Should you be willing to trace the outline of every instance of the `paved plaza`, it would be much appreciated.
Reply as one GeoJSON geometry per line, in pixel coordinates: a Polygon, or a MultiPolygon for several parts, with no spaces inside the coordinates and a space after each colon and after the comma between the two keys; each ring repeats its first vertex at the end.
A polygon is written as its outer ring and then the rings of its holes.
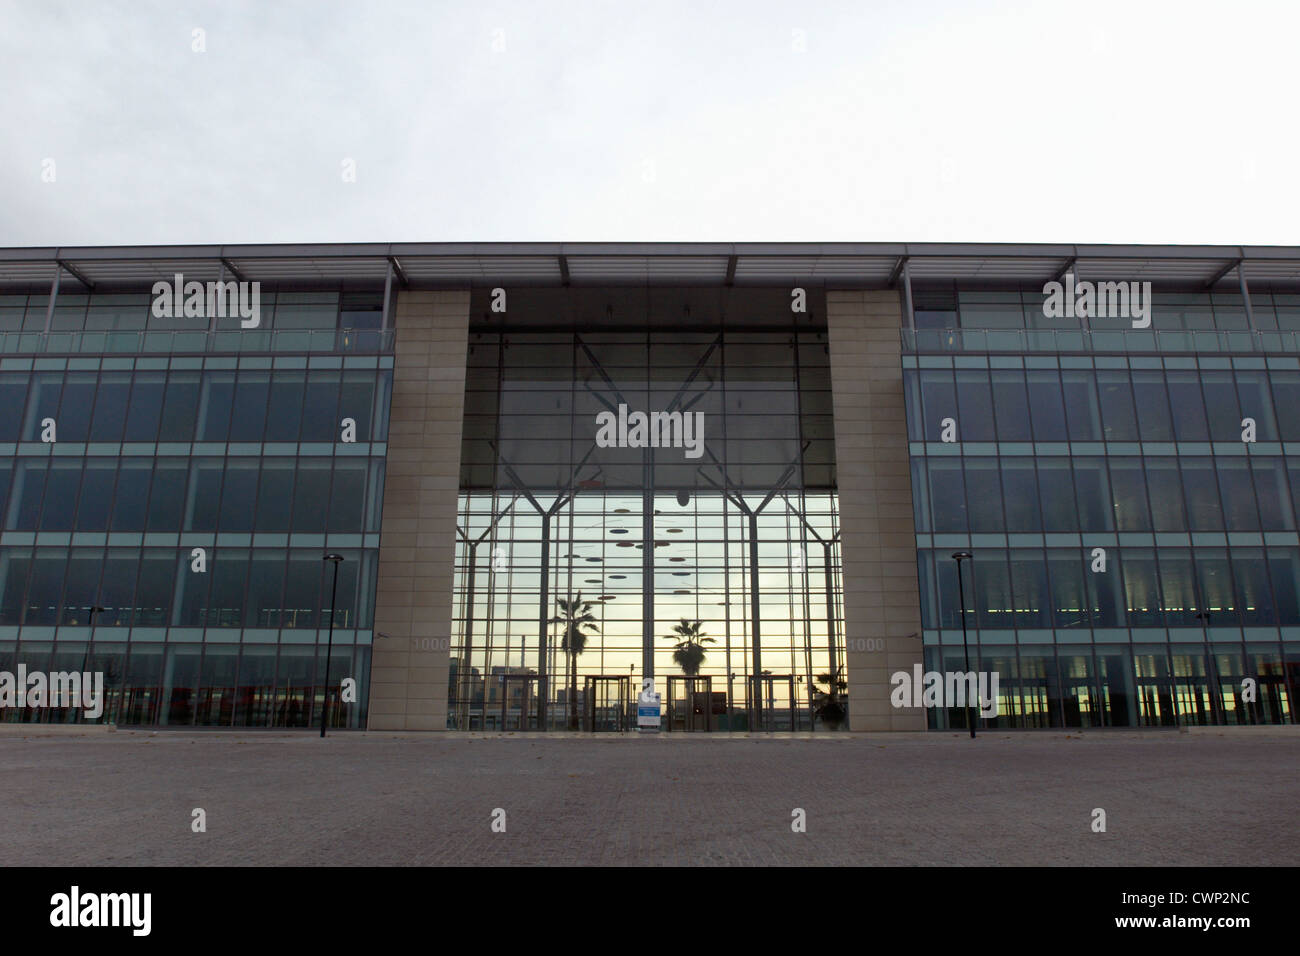
{"type": "Polygon", "coordinates": [[[31,736],[9,724],[0,738],[0,865],[630,864],[997,865],[1259,865],[1299,863],[1300,737],[1293,728],[1207,729],[1197,732],[987,733],[974,742],[961,734],[770,736],[593,736],[337,734],[322,742],[313,732],[199,733],[133,731],[31,736]],[[1106,833],[1092,832],[1093,808],[1106,811],[1106,833]],[[207,832],[191,832],[194,808],[205,810],[207,832]],[[806,832],[791,831],[796,807],[806,814],[806,832]]]}

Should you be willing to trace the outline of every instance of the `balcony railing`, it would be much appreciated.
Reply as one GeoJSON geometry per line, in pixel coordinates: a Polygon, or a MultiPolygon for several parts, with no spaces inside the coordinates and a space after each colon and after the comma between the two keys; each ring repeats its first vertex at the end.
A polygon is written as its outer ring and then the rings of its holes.
{"type": "Polygon", "coordinates": [[[0,333],[0,353],[9,354],[70,353],[119,354],[230,353],[392,353],[394,338],[394,330],[258,330],[233,331],[156,331],[142,330],[120,331],[18,332],[0,333]]]}
{"type": "Polygon", "coordinates": [[[902,344],[904,352],[937,353],[985,352],[1044,352],[1132,353],[1138,352],[1177,353],[1300,353],[1300,333],[1291,331],[1197,330],[961,329],[933,329],[917,330],[903,329],[902,344]]]}

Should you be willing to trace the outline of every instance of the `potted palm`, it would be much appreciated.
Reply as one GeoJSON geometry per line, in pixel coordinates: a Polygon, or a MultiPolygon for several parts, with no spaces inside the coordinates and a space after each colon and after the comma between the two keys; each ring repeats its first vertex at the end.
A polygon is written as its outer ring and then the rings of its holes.
{"type": "Polygon", "coordinates": [[[842,698],[847,690],[847,682],[839,676],[833,678],[831,674],[819,674],[816,679],[815,684],[817,692],[813,701],[813,713],[830,730],[837,730],[848,715],[842,698]]]}
{"type": "Polygon", "coordinates": [[[592,602],[583,601],[580,590],[576,596],[569,599],[557,599],[559,613],[547,623],[563,625],[563,632],[560,645],[568,660],[569,692],[569,730],[580,730],[577,706],[577,657],[584,652],[588,635],[586,631],[595,632],[599,630],[595,616],[591,614],[592,602]]]}
{"type": "Polygon", "coordinates": [[[684,674],[689,677],[697,677],[706,655],[705,643],[716,643],[715,639],[704,635],[701,621],[690,621],[684,618],[673,627],[673,635],[668,635],[666,639],[678,641],[672,658],[681,668],[684,674]]]}

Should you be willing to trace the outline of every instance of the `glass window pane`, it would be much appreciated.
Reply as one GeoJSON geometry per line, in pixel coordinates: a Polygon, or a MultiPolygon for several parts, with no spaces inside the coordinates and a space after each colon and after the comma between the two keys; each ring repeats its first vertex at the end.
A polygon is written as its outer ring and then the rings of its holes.
{"type": "Polygon", "coordinates": [[[1273,605],[1263,548],[1237,548],[1230,552],[1233,576],[1235,584],[1235,601],[1241,615],[1243,626],[1272,626],[1276,624],[1276,616],[1273,605]]]}
{"type": "Polygon", "coordinates": [[[1174,440],[1174,436],[1163,375],[1159,370],[1132,370],[1135,405],[1137,410],[1141,440],[1145,442],[1165,442],[1174,440]]]}
{"type": "Polygon", "coordinates": [[[81,462],[77,460],[53,460],[50,465],[42,511],[40,531],[73,531],[76,505],[81,476],[81,462]]]}
{"type": "Polygon", "coordinates": [[[133,600],[140,555],[138,551],[130,549],[112,549],[107,552],[97,603],[105,609],[96,618],[96,626],[127,627],[131,625],[134,608],[133,600]]]}
{"type": "Polygon", "coordinates": [[[1059,374],[1054,370],[1030,370],[1027,374],[1028,397],[1035,442],[1068,440],[1059,374]]]}
{"type": "Polygon", "coordinates": [[[1002,493],[998,459],[990,458],[964,458],[966,487],[970,519],[970,531],[974,533],[1003,533],[1006,529],[1006,522],[1002,507],[1002,493]]]}
{"type": "Polygon", "coordinates": [[[343,375],[338,414],[340,421],[345,418],[353,418],[356,424],[356,442],[367,442],[371,440],[375,381],[373,372],[345,371],[343,375]]]}
{"type": "Polygon", "coordinates": [[[1209,440],[1209,428],[1202,402],[1201,389],[1198,372],[1194,370],[1169,370],[1167,374],[1170,403],[1172,407],[1175,439],[1184,442],[1203,442],[1209,440]]]}
{"type": "Polygon", "coordinates": [[[306,380],[306,372],[277,370],[271,383],[265,433],[265,442],[289,442],[298,440],[302,416],[302,409],[306,380]]]}
{"type": "Polygon", "coordinates": [[[235,391],[235,371],[218,370],[205,372],[203,378],[203,388],[198,415],[198,441],[225,442],[228,438],[235,391]]]}
{"type": "Polygon", "coordinates": [[[987,370],[959,369],[956,373],[956,386],[959,428],[958,437],[960,441],[992,441],[996,438],[994,426],[992,397],[987,370]]]}
{"type": "Polygon", "coordinates": [[[1189,517],[1190,531],[1223,531],[1223,517],[1219,501],[1218,486],[1212,459],[1197,457],[1180,458],[1185,497],[1189,517]]]}
{"type": "Polygon", "coordinates": [[[221,495],[223,460],[219,458],[191,459],[190,481],[186,501],[186,512],[185,531],[216,531],[221,495]]]}
{"type": "Polygon", "coordinates": [[[1240,624],[1235,602],[1234,590],[1226,552],[1222,549],[1196,549],[1194,555],[1202,607],[1210,615],[1209,626],[1240,624]]]}
{"type": "Polygon", "coordinates": [[[1114,510],[1107,472],[1107,464],[1105,458],[1074,458],[1073,462],[1075,487],[1078,503],[1079,526],[1082,532],[1105,532],[1114,530],[1114,510]]]}
{"type": "Polygon", "coordinates": [[[129,442],[154,442],[158,437],[159,429],[166,390],[165,386],[166,374],[161,371],[135,372],[130,395],[130,401],[123,440],[129,442]]]}
{"type": "Polygon", "coordinates": [[[249,563],[249,556],[246,550],[223,548],[216,551],[209,565],[209,572],[212,579],[205,624],[210,627],[241,627],[244,621],[245,586],[249,563]]]}
{"type": "Polygon", "coordinates": [[[159,459],[155,462],[149,502],[149,510],[146,531],[151,532],[179,532],[182,528],[182,521],[185,505],[185,495],[189,468],[186,459],[159,459]]]}
{"type": "MultiPolygon", "coordinates": [[[[1177,457],[1153,457],[1146,459],[1147,480],[1150,492],[1153,529],[1158,532],[1181,532],[1187,530],[1187,525],[1181,475],[1177,457]]],[[[1148,530],[1144,527],[1121,527],[1120,530],[1148,530]]],[[[1135,488],[1133,493],[1140,494],[1141,490],[1135,488]]],[[[1140,472],[1134,478],[1140,480],[1140,472]]]]}
{"type": "Polygon", "coordinates": [[[1255,418],[1257,441],[1275,441],[1279,439],[1267,374],[1261,370],[1236,370],[1235,374],[1242,417],[1250,417],[1255,418]]]}
{"type": "Polygon", "coordinates": [[[293,514],[293,530],[298,533],[324,533],[326,529],[328,506],[330,499],[331,459],[298,459],[293,514]]]}
{"type": "Polygon", "coordinates": [[[65,549],[41,548],[36,550],[31,572],[26,600],[26,611],[23,624],[27,626],[47,626],[56,624],[58,620],[58,611],[61,604],[65,568],[67,564],[68,554],[65,549]]]}
{"type": "Polygon", "coordinates": [[[943,428],[942,423],[944,419],[951,418],[957,421],[957,441],[964,440],[963,424],[959,417],[953,375],[951,370],[923,370],[919,373],[920,377],[924,414],[924,438],[929,441],[940,441],[943,428]]]}
{"type": "Polygon", "coordinates": [[[0,625],[13,626],[21,624],[28,574],[32,563],[31,550],[13,548],[0,549],[0,625]]]}
{"type": "Polygon", "coordinates": [[[337,459],[334,467],[328,528],[333,533],[361,533],[365,501],[365,488],[367,464],[364,460],[349,461],[337,459]]]}
{"type": "Polygon", "coordinates": [[[1113,442],[1139,440],[1135,406],[1128,372],[1120,370],[1100,370],[1096,372],[1105,440],[1113,442]]]}
{"type": "Polygon", "coordinates": [[[59,411],[59,402],[62,391],[63,377],[62,372],[38,372],[32,378],[27,401],[25,422],[22,431],[21,439],[25,441],[40,441],[45,426],[41,423],[53,418],[57,422],[59,411]]]}
{"type": "Polygon", "coordinates": [[[1103,437],[1094,371],[1079,369],[1065,369],[1061,373],[1069,437],[1073,441],[1102,441],[1103,437]]]}
{"type": "Polygon", "coordinates": [[[930,479],[930,496],[932,504],[935,533],[963,533],[968,532],[961,460],[957,458],[930,458],[928,464],[930,479]]]}
{"type": "Polygon", "coordinates": [[[339,418],[337,414],[341,375],[338,371],[318,371],[309,371],[303,409],[302,441],[317,442],[338,442],[340,434],[339,418]]]}
{"type": "Polygon", "coordinates": [[[90,622],[90,608],[98,603],[100,573],[102,569],[103,552],[86,549],[74,549],[67,566],[66,589],[59,624],[73,626],[87,626],[90,622]]]}
{"type": "Polygon", "coordinates": [[[290,530],[292,511],[294,501],[293,490],[295,475],[295,459],[263,459],[261,464],[258,494],[256,532],[286,532],[290,530]]]}
{"type": "Polygon", "coordinates": [[[221,507],[218,522],[219,529],[224,532],[251,532],[254,528],[254,515],[258,482],[258,461],[254,459],[228,459],[222,490],[221,507]]]}
{"type": "Polygon", "coordinates": [[[1004,458],[1001,462],[1002,481],[1008,533],[1041,532],[1042,524],[1039,506],[1038,484],[1032,459],[1004,458]]]}
{"type": "MultiPolygon", "coordinates": [[[[1123,576],[1128,625],[1133,626],[1161,626],[1162,620],[1155,556],[1153,549],[1125,548],[1122,552],[1121,571],[1123,576]]],[[[1111,568],[1107,573],[1113,573],[1115,569],[1111,568]]]]}
{"type": "Polygon", "coordinates": [[[271,373],[263,370],[241,370],[233,402],[233,414],[230,427],[229,439],[233,442],[254,442],[262,440],[265,421],[269,405],[271,373]]]}
{"type": "Polygon", "coordinates": [[[1007,552],[999,550],[976,551],[970,572],[972,576],[966,583],[973,583],[974,592],[972,604],[977,613],[979,628],[1009,628],[1014,626],[1015,613],[1007,564],[1007,552]]]}
{"type": "Polygon", "coordinates": [[[1089,626],[1088,601],[1083,577],[1085,561],[1083,554],[1076,550],[1052,549],[1047,552],[1052,591],[1052,627],[1063,628],[1089,626]]]}
{"type": "Polygon", "coordinates": [[[1285,465],[1283,459],[1259,456],[1250,458],[1261,517],[1262,531],[1285,531],[1294,530],[1296,526],[1285,465]]]}
{"type": "Polygon", "coordinates": [[[1162,604],[1168,626],[1175,627],[1195,626],[1199,623],[1196,616],[1200,606],[1196,595],[1194,570],[1190,549],[1161,548],[1159,552],[1159,566],[1161,582],[1162,604]]]}
{"type": "Polygon", "coordinates": [[[119,442],[122,438],[128,409],[131,386],[131,373],[123,371],[115,372],[103,372],[94,399],[92,424],[90,431],[90,442],[119,442]]]}
{"type": "MultiPolygon", "coordinates": [[[[1274,547],[1267,549],[1267,556],[1278,624],[1284,627],[1300,626],[1300,548],[1292,547],[1274,547]]],[[[6,596],[6,608],[9,600],[6,596]]]]}
{"type": "Polygon", "coordinates": [[[27,376],[22,373],[0,372],[0,442],[13,442],[18,440],[21,433],[21,424],[28,387],[27,376]]]}
{"type": "Polygon", "coordinates": [[[49,465],[44,461],[18,458],[9,500],[6,528],[10,530],[27,531],[37,531],[49,465]]]}
{"type": "MultiPolygon", "coordinates": [[[[1147,508],[1147,478],[1144,474],[1140,458],[1111,458],[1110,463],[1110,492],[1114,502],[1116,531],[1151,531],[1151,512],[1147,508]]],[[[1179,474],[1176,470],[1174,476],[1176,480],[1179,474]]],[[[1179,503],[1179,515],[1183,504],[1179,503]]]]}
{"type": "Polygon", "coordinates": [[[1043,517],[1043,531],[1050,533],[1073,533],[1079,531],[1079,512],[1076,506],[1069,458],[1042,458],[1038,464],[1038,475],[1043,517]]]}
{"type": "Polygon", "coordinates": [[[1048,589],[1047,567],[1043,552],[1039,550],[1015,549],[1010,552],[1010,568],[1015,610],[1015,626],[1026,628],[1052,627],[1051,600],[1048,589]]]}
{"type": "MultiPolygon", "coordinates": [[[[148,549],[142,555],[135,602],[136,610],[134,627],[162,627],[169,621],[177,563],[173,552],[148,549]]],[[[187,560],[183,565],[185,573],[190,573],[187,560]]]]}
{"type": "Polygon", "coordinates": [[[173,371],[168,378],[162,413],[158,440],[162,442],[191,442],[194,438],[195,422],[199,404],[200,379],[197,371],[173,371]]]}
{"type": "Polygon", "coordinates": [[[119,476],[113,500],[112,515],[109,530],[115,532],[141,532],[145,530],[148,511],[148,499],[152,475],[152,460],[140,458],[125,458],[120,460],[119,476]]]}
{"type": "Polygon", "coordinates": [[[69,372],[64,384],[57,421],[57,432],[59,441],[86,442],[89,436],[91,414],[94,407],[97,373],[93,372],[69,372]]]}
{"type": "Polygon", "coordinates": [[[282,616],[282,594],[285,577],[286,552],[282,550],[271,550],[259,548],[253,551],[249,580],[248,613],[244,626],[262,628],[277,628],[281,626],[282,616]]]}
{"type": "Polygon", "coordinates": [[[77,511],[76,530],[83,532],[102,532],[108,530],[116,473],[116,459],[87,459],[80,491],[80,501],[77,511]]]}
{"type": "Polygon", "coordinates": [[[1246,458],[1216,458],[1215,462],[1218,474],[1224,521],[1227,531],[1260,531],[1259,520],[1249,462],[1246,458]]]}
{"type": "Polygon", "coordinates": [[[1223,442],[1240,441],[1242,429],[1241,422],[1242,416],[1238,403],[1238,397],[1232,372],[1227,370],[1202,370],[1200,374],[1209,421],[1210,440],[1223,442]]]}

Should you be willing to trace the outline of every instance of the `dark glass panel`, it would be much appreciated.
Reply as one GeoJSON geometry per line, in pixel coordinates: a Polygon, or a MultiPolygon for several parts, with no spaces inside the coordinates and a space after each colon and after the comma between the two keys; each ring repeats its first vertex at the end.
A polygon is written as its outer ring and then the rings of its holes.
{"type": "MultiPolygon", "coordinates": [[[[1152,512],[1152,528],[1158,532],[1180,532],[1188,530],[1181,476],[1178,459],[1174,457],[1152,457],[1145,460],[1152,512]]],[[[1148,530],[1144,527],[1121,527],[1120,530],[1148,530]]],[[[1134,477],[1140,480],[1140,470],[1134,477]]],[[[1116,460],[1112,459],[1112,471],[1116,460]]],[[[1142,493],[1139,488],[1133,493],[1142,493]]]]}
{"type": "Polygon", "coordinates": [[[1274,406],[1281,411],[1278,421],[1280,437],[1284,441],[1300,441],[1300,414],[1296,414],[1295,410],[1300,408],[1300,371],[1286,370],[1271,370],[1269,376],[1272,387],[1274,406]]]}
{"type": "Polygon", "coordinates": [[[1096,372],[1105,441],[1139,441],[1136,411],[1128,372],[1123,370],[1110,370],[1100,369],[1096,372]]]}
{"type": "Polygon", "coordinates": [[[967,584],[973,583],[974,592],[971,603],[977,614],[979,628],[1009,628],[1014,626],[1015,614],[1007,562],[1007,552],[1000,550],[977,551],[971,565],[970,572],[972,577],[967,579],[967,584]]]}
{"type": "Polygon", "coordinates": [[[1073,533],[1079,531],[1079,513],[1075,500],[1069,458],[1043,458],[1038,461],[1038,475],[1043,517],[1043,531],[1050,533],[1073,533]]]}
{"type": "MultiPolygon", "coordinates": [[[[378,374],[376,381],[375,420],[373,435],[373,440],[377,442],[387,441],[392,387],[392,369],[381,369],[378,374]]],[[[805,412],[810,410],[805,406],[805,412]]]]}
{"type": "Polygon", "coordinates": [[[249,580],[248,609],[245,626],[255,628],[277,628],[281,626],[282,616],[282,594],[285,578],[286,552],[282,550],[271,550],[259,548],[253,551],[249,580]]]}
{"type": "Polygon", "coordinates": [[[1278,624],[1284,627],[1300,626],[1300,547],[1272,547],[1267,549],[1267,556],[1278,624]]]}
{"type": "Polygon", "coordinates": [[[1091,370],[1075,369],[1064,369],[1061,373],[1069,438],[1073,441],[1102,441],[1103,437],[1095,376],[1091,370]]]}
{"type": "Polygon", "coordinates": [[[254,530],[254,519],[258,481],[258,460],[253,458],[241,459],[227,459],[218,525],[221,532],[250,532],[254,530]]]}
{"type": "Polygon", "coordinates": [[[1263,548],[1237,548],[1230,551],[1232,571],[1235,587],[1235,601],[1244,626],[1274,626],[1277,622],[1269,582],[1268,570],[1263,548]]]}
{"type": "Polygon", "coordinates": [[[356,424],[356,442],[367,442],[371,440],[374,404],[375,377],[373,372],[355,371],[345,371],[343,375],[338,414],[340,421],[345,418],[353,418],[356,424]]]}
{"type": "Polygon", "coordinates": [[[1284,459],[1252,455],[1251,463],[1263,531],[1287,531],[1296,529],[1295,519],[1284,459]]]}
{"type": "Polygon", "coordinates": [[[1027,377],[1028,394],[1034,441],[1041,442],[1068,440],[1059,373],[1055,370],[1028,370],[1027,377]]]}
{"type": "Polygon", "coordinates": [[[61,602],[65,571],[68,555],[65,549],[41,548],[36,551],[31,572],[26,600],[26,612],[23,623],[28,626],[48,626],[58,623],[58,612],[61,602]]]}
{"type": "Polygon", "coordinates": [[[1193,551],[1202,606],[1209,615],[1209,626],[1240,624],[1235,602],[1233,583],[1226,551],[1222,549],[1201,549],[1193,551]]]}
{"type": "Polygon", "coordinates": [[[317,617],[320,606],[320,589],[323,563],[320,553],[313,551],[293,551],[290,556],[285,577],[284,616],[281,626],[288,628],[313,628],[317,626],[317,617]]]}
{"type": "Polygon", "coordinates": [[[1038,483],[1032,458],[1002,458],[1001,469],[1007,528],[1009,533],[1038,532],[1043,530],[1039,506],[1038,483]]]}
{"type": "MultiPolygon", "coordinates": [[[[1277,441],[1279,436],[1266,372],[1262,370],[1235,370],[1235,373],[1241,416],[1254,418],[1256,423],[1256,435],[1258,441],[1277,441]]],[[[1223,440],[1234,440],[1231,437],[1223,440]]]]}
{"type": "Polygon", "coordinates": [[[904,388],[906,421],[910,441],[925,441],[924,428],[924,417],[920,389],[919,373],[912,369],[904,369],[903,374],[903,384],[904,388]]]}
{"type": "Polygon", "coordinates": [[[1195,587],[1195,574],[1190,549],[1161,548],[1158,553],[1161,582],[1162,605],[1168,626],[1195,626],[1199,623],[1196,616],[1200,606],[1195,587]]]}
{"type": "Polygon", "coordinates": [[[172,645],[166,648],[167,660],[161,677],[161,707],[158,721],[165,725],[181,726],[192,725],[195,720],[202,646],[198,645],[172,645]]]}
{"type": "Polygon", "coordinates": [[[365,503],[365,493],[367,462],[362,459],[351,461],[339,458],[334,465],[328,530],[337,533],[361,533],[365,503]]]}
{"type": "Polygon", "coordinates": [[[217,550],[209,565],[209,572],[212,578],[205,623],[210,627],[241,627],[244,623],[245,587],[249,564],[248,551],[222,548],[217,550]]]}
{"type": "Polygon", "coordinates": [[[65,591],[59,623],[71,626],[86,626],[90,624],[90,608],[99,603],[99,582],[103,561],[103,552],[86,549],[74,549],[67,566],[65,591]]]}
{"type": "Polygon", "coordinates": [[[294,497],[295,459],[262,459],[261,464],[258,493],[256,532],[286,532],[290,530],[294,497]]]}
{"type": "MultiPolygon", "coordinates": [[[[1151,513],[1147,506],[1147,478],[1144,474],[1140,458],[1111,458],[1110,463],[1110,492],[1114,501],[1115,529],[1119,531],[1151,531],[1151,513]]],[[[1176,470],[1174,476],[1179,476],[1176,470]]]]}
{"type": "Polygon", "coordinates": [[[199,405],[200,377],[198,371],[173,371],[168,378],[158,438],[159,442],[189,442],[194,439],[196,417],[199,405]]]}
{"type": "Polygon", "coordinates": [[[1210,433],[1202,401],[1200,377],[1196,370],[1169,370],[1167,374],[1169,396],[1173,414],[1174,434],[1177,441],[1190,442],[1202,442],[1210,440],[1210,433]]]}
{"type": "MultiPolygon", "coordinates": [[[[160,627],[166,625],[170,616],[177,563],[173,552],[148,549],[142,555],[136,597],[136,615],[133,626],[142,627],[160,627]]],[[[187,559],[182,566],[185,573],[190,573],[187,559]]]]}
{"type": "Polygon", "coordinates": [[[228,441],[230,429],[230,423],[235,393],[235,372],[228,370],[219,370],[204,372],[202,397],[200,402],[198,419],[199,423],[197,441],[220,442],[228,441]]]}
{"type": "Polygon", "coordinates": [[[97,372],[69,372],[64,382],[57,422],[58,440],[64,442],[86,442],[89,436],[91,417],[94,406],[97,372]]]}
{"type": "Polygon", "coordinates": [[[1052,620],[1050,625],[1058,628],[1085,627],[1089,626],[1088,599],[1084,580],[1085,564],[1091,564],[1080,551],[1072,549],[1066,550],[1051,549],[1047,552],[1052,592],[1052,620]]]}
{"type": "Polygon", "coordinates": [[[964,533],[968,531],[961,458],[930,458],[928,464],[930,479],[930,495],[933,511],[935,533],[964,533]]]}
{"type": "Polygon", "coordinates": [[[153,460],[141,458],[125,458],[120,460],[118,471],[119,476],[112,505],[112,514],[109,530],[115,532],[143,532],[146,526],[153,460]]]}
{"type": "Polygon", "coordinates": [[[304,458],[298,460],[293,513],[293,530],[298,533],[324,533],[326,529],[327,515],[330,497],[331,459],[318,459],[304,458]]]}
{"type": "Polygon", "coordinates": [[[960,441],[994,441],[996,437],[994,426],[992,396],[987,370],[959,369],[956,373],[956,386],[959,428],[958,436],[960,441]]]}
{"type": "Polygon", "coordinates": [[[940,441],[943,428],[942,421],[950,417],[957,422],[957,441],[965,440],[964,424],[959,417],[954,382],[954,373],[950,370],[925,369],[919,372],[924,412],[924,434],[927,441],[940,441]]]}
{"type": "Polygon", "coordinates": [[[82,532],[102,532],[108,530],[117,470],[115,459],[90,458],[86,462],[80,492],[80,502],[77,509],[76,530],[82,532]]]}
{"type": "Polygon", "coordinates": [[[28,575],[32,562],[31,551],[13,548],[0,549],[0,625],[11,626],[18,625],[21,621],[25,604],[24,600],[28,575]]]}
{"type": "Polygon", "coordinates": [[[7,372],[0,372],[0,442],[13,442],[18,440],[21,433],[21,424],[28,387],[27,375],[23,373],[7,372]]]}
{"type": "Polygon", "coordinates": [[[186,498],[186,512],[185,531],[216,531],[221,495],[223,460],[219,458],[191,459],[191,471],[188,492],[186,498]]]}
{"type": "Polygon", "coordinates": [[[129,442],[152,442],[157,441],[166,392],[166,373],[161,371],[141,371],[134,374],[123,440],[129,442]]]}
{"type": "Polygon", "coordinates": [[[49,465],[44,461],[29,459],[18,459],[10,497],[6,527],[10,530],[27,531],[34,531],[38,528],[42,502],[49,465]]]}
{"type": "Polygon", "coordinates": [[[1114,530],[1114,510],[1107,472],[1107,464],[1105,458],[1076,458],[1072,460],[1076,493],[1078,501],[1079,528],[1084,532],[1105,532],[1114,530]]]}
{"type": "Polygon", "coordinates": [[[925,457],[912,457],[910,461],[911,481],[915,531],[919,534],[930,533],[933,529],[930,517],[930,499],[928,471],[925,457]]]}
{"type": "Polygon", "coordinates": [[[1052,626],[1051,597],[1048,586],[1047,566],[1043,550],[1013,549],[1009,557],[1015,612],[1015,626],[1023,628],[1044,628],[1052,626]]]}
{"type": "Polygon", "coordinates": [[[40,531],[73,531],[82,467],[81,460],[57,460],[51,461],[42,511],[40,531]]]}
{"type": "Polygon", "coordinates": [[[177,532],[182,530],[182,520],[185,509],[185,494],[189,467],[186,459],[159,459],[155,462],[150,493],[148,518],[146,530],[150,532],[177,532]]]}
{"type": "Polygon", "coordinates": [[[1189,517],[1190,531],[1223,531],[1223,517],[1220,505],[1217,480],[1212,458],[1180,458],[1184,490],[1189,517]]]}
{"type": "Polygon", "coordinates": [[[237,726],[269,727],[272,723],[275,689],[277,647],[273,645],[243,645],[241,655],[234,721],[237,726]]]}
{"type": "Polygon", "coordinates": [[[229,726],[233,723],[236,694],[237,667],[239,647],[235,645],[207,644],[204,650],[202,669],[197,695],[195,724],[201,726],[229,726]]]}
{"type": "Polygon", "coordinates": [[[98,602],[105,610],[96,617],[96,626],[127,627],[132,623],[134,606],[133,602],[140,555],[135,549],[115,549],[108,550],[104,566],[98,602]]]}
{"type": "Polygon", "coordinates": [[[271,382],[265,432],[265,442],[286,442],[298,440],[302,417],[302,408],[306,379],[306,372],[277,370],[271,382]]]}
{"type": "Polygon", "coordinates": [[[309,372],[304,401],[301,441],[337,442],[341,435],[338,408],[341,375],[339,371],[314,370],[309,372]]]}
{"type": "Polygon", "coordinates": [[[229,436],[231,442],[254,442],[262,440],[265,420],[268,413],[271,385],[271,373],[264,370],[242,370],[239,374],[237,388],[234,395],[232,417],[229,436]]]}
{"type": "Polygon", "coordinates": [[[1260,531],[1258,512],[1248,458],[1215,458],[1220,488],[1224,521],[1227,531],[1260,531]]]}
{"type": "Polygon", "coordinates": [[[95,442],[117,442],[121,440],[129,404],[129,397],[131,386],[131,373],[122,371],[102,373],[94,399],[93,416],[89,440],[95,442]]]}
{"type": "Polygon", "coordinates": [[[1175,440],[1163,374],[1157,370],[1132,370],[1134,397],[1138,417],[1140,438],[1145,442],[1165,442],[1175,440]]]}
{"type": "Polygon", "coordinates": [[[1201,370],[1200,375],[1208,415],[1210,440],[1220,442],[1240,441],[1242,433],[1242,416],[1232,372],[1227,370],[1201,370]]]}
{"type": "MultiPolygon", "coordinates": [[[[1154,550],[1142,548],[1124,548],[1121,569],[1123,577],[1128,624],[1132,626],[1159,626],[1163,623],[1160,607],[1160,598],[1154,550]]],[[[1106,573],[1113,574],[1117,570],[1112,564],[1106,573]]]]}
{"type": "MultiPolygon", "coordinates": [[[[54,419],[57,423],[59,404],[63,383],[63,372],[38,372],[32,378],[27,401],[26,416],[21,439],[27,441],[40,441],[44,427],[41,423],[47,419],[54,419]]],[[[62,429],[58,428],[58,437],[63,438],[62,429]]]]}
{"type": "Polygon", "coordinates": [[[1002,507],[1002,496],[999,464],[996,458],[968,458],[964,460],[967,497],[969,505],[970,529],[971,533],[1000,533],[1006,531],[1006,522],[1002,507]]]}
{"type": "Polygon", "coordinates": [[[177,596],[172,624],[179,626],[202,626],[205,622],[209,591],[214,561],[214,552],[210,549],[205,549],[206,553],[203,571],[196,570],[192,551],[182,552],[176,565],[177,596]]]}

